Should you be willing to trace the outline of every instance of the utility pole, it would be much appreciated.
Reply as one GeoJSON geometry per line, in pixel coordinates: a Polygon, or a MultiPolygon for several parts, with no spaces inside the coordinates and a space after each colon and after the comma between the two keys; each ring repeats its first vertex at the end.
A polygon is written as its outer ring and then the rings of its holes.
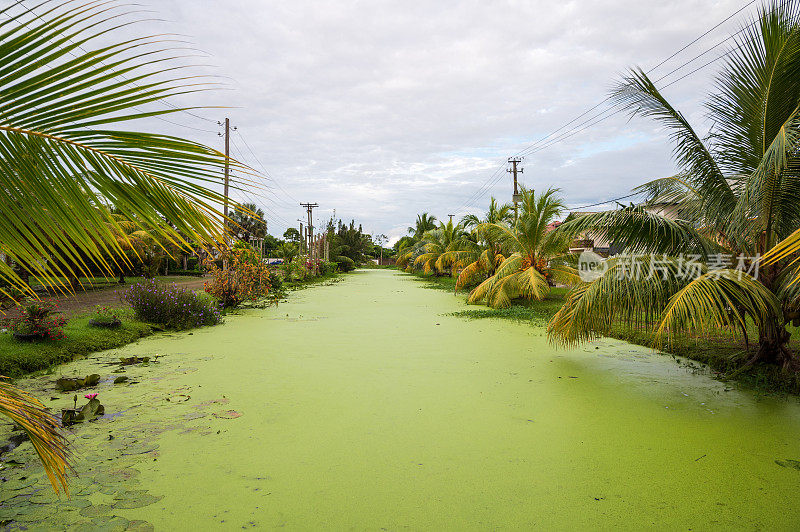
{"type": "Polygon", "coordinates": [[[300,203],[301,206],[306,208],[307,212],[308,219],[307,228],[308,233],[307,242],[310,250],[313,243],[313,208],[320,206],[316,203],[300,203]]]}
{"type": "Polygon", "coordinates": [[[453,221],[454,214],[448,214],[450,222],[451,226],[452,225],[452,221],[453,221]]]}
{"type": "MultiPolygon", "coordinates": [[[[231,129],[230,124],[230,119],[226,116],[224,123],[220,122],[216,122],[220,126],[224,126],[224,133],[218,133],[219,136],[224,136],[225,159],[224,172],[224,205],[223,210],[224,218],[223,222],[226,223],[228,216],[228,202],[230,171],[229,159],[230,155],[230,133],[231,129]]],[[[233,130],[237,129],[235,126],[233,130]]]]}
{"type": "Polygon", "coordinates": [[[298,254],[302,254],[303,249],[304,237],[305,239],[303,224],[298,218],[298,221],[300,221],[299,227],[298,254]]]}
{"type": "Polygon", "coordinates": [[[518,168],[518,164],[521,163],[522,159],[517,157],[508,158],[508,162],[512,164],[512,169],[507,169],[507,172],[513,174],[513,194],[512,199],[514,206],[515,225],[518,217],[518,204],[521,200],[518,188],[518,173],[524,173],[524,169],[518,168]]]}
{"type": "MultiPolygon", "coordinates": [[[[300,203],[300,205],[306,208],[308,217],[307,234],[307,238],[309,258],[313,265],[314,258],[313,254],[314,252],[313,213],[313,208],[320,206],[316,203],[300,203]]],[[[316,269],[316,265],[312,266],[317,270],[316,269]]]]}

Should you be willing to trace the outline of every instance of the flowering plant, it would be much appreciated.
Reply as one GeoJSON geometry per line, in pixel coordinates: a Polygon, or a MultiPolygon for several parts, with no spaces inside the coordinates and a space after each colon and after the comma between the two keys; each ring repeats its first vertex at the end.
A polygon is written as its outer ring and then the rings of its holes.
{"type": "Polygon", "coordinates": [[[93,323],[106,325],[116,323],[120,321],[119,317],[114,309],[104,306],[97,305],[92,316],[93,323]]]}
{"type": "Polygon", "coordinates": [[[142,321],[179,329],[218,324],[222,319],[218,304],[205,294],[179,288],[175,285],[159,283],[154,280],[146,280],[133,285],[121,294],[121,299],[129,303],[133,309],[136,318],[142,321]]]}
{"type": "Polygon", "coordinates": [[[62,317],[52,316],[58,312],[57,307],[52,301],[40,301],[21,306],[21,316],[10,320],[9,327],[15,334],[33,337],[46,338],[58,340],[64,338],[63,328],[66,324],[66,320],[62,317]]]}
{"type": "Polygon", "coordinates": [[[244,248],[236,248],[222,252],[221,256],[224,267],[220,268],[216,261],[206,260],[205,266],[212,279],[205,283],[205,290],[219,300],[224,308],[235,307],[246,301],[256,302],[267,297],[270,291],[271,285],[270,271],[266,263],[260,260],[254,251],[244,248]]]}

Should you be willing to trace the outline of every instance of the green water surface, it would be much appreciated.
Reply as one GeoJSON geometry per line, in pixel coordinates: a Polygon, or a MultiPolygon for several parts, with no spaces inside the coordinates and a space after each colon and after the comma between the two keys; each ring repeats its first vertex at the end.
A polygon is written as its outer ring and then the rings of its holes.
{"type": "MultiPolygon", "coordinates": [[[[507,321],[469,320],[446,315],[464,308],[463,297],[425,288],[411,277],[393,271],[375,270],[350,274],[343,282],[295,293],[286,304],[229,318],[223,326],[143,340],[134,345],[62,367],[58,374],[102,373],[104,380],[98,389],[109,416],[74,428],[77,473],[72,502],[55,502],[25,444],[10,454],[26,465],[3,471],[15,493],[1,486],[0,517],[10,520],[10,528],[27,526],[175,530],[204,530],[253,528],[391,530],[540,529],[797,529],[800,525],[800,425],[800,407],[795,399],[760,398],[679,366],[671,358],[614,340],[599,341],[569,352],[550,347],[542,329],[507,321]],[[124,370],[136,384],[111,384],[113,366],[101,365],[122,356],[159,354],[159,362],[124,370]]],[[[49,391],[57,374],[29,380],[27,387],[54,398],[50,407],[70,406],[72,395],[49,391]]]]}

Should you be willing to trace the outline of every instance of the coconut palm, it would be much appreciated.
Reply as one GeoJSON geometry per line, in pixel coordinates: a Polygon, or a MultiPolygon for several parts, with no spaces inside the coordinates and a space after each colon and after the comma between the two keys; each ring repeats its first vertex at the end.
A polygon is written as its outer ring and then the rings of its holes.
{"type": "MultiPolygon", "coordinates": [[[[0,206],[0,250],[9,260],[0,263],[0,283],[37,297],[24,278],[29,275],[46,286],[65,286],[62,279],[90,275],[93,270],[114,274],[114,261],[128,261],[114,229],[120,225],[108,209],[97,209],[97,205],[112,203],[128,219],[137,220],[166,240],[186,247],[185,235],[197,242],[223,242],[219,208],[225,198],[205,187],[217,183],[227,159],[218,151],[185,139],[115,127],[142,118],[176,112],[178,108],[154,109],[155,102],[174,95],[205,90],[211,86],[200,78],[179,74],[183,67],[170,62],[181,53],[162,36],[147,36],[108,43],[108,37],[118,27],[130,25],[137,7],[113,2],[43,1],[31,10],[16,1],[0,9],[0,206]],[[26,275],[19,275],[11,265],[17,265],[26,275]]],[[[0,412],[10,417],[28,432],[56,490],[64,484],[66,452],[64,441],[38,402],[5,383],[0,389],[0,412]]],[[[242,174],[250,171],[235,161],[227,161],[242,174]]]]}
{"type": "Polygon", "coordinates": [[[436,228],[437,217],[430,215],[426,212],[421,213],[423,214],[418,214],[415,226],[411,227],[408,227],[408,233],[414,237],[417,241],[421,240],[425,232],[436,228]]]}
{"type": "Polygon", "coordinates": [[[276,251],[277,257],[282,258],[286,264],[290,264],[299,254],[298,244],[293,242],[284,242],[279,245],[276,251]]]}
{"type": "Polygon", "coordinates": [[[491,197],[486,216],[482,219],[473,214],[464,215],[461,222],[465,228],[472,228],[473,233],[480,247],[476,252],[466,252],[460,254],[456,267],[460,272],[456,284],[456,289],[477,284],[494,274],[497,267],[505,260],[500,243],[493,238],[493,231],[484,230],[492,224],[511,224],[513,220],[513,206],[509,204],[499,205],[494,197],[491,197]]]}
{"type": "Polygon", "coordinates": [[[477,249],[476,243],[470,239],[469,235],[460,224],[454,224],[451,220],[446,223],[440,222],[439,226],[425,232],[420,240],[404,253],[398,257],[397,263],[401,266],[408,266],[408,269],[420,269],[425,275],[438,274],[452,274],[459,259],[463,253],[474,253],[477,249]]]}
{"type": "Polygon", "coordinates": [[[264,211],[256,206],[254,203],[245,203],[235,207],[230,215],[230,219],[227,223],[229,230],[240,239],[248,243],[252,243],[257,239],[264,238],[267,233],[267,223],[264,217],[264,211]]]}
{"type": "MultiPolygon", "coordinates": [[[[522,198],[519,217],[513,227],[500,223],[484,223],[477,227],[493,242],[497,242],[506,255],[496,268],[494,274],[473,289],[468,299],[469,303],[485,302],[493,308],[501,308],[509,306],[513,300],[518,298],[539,300],[549,293],[551,282],[574,284],[579,278],[576,270],[568,264],[567,255],[569,241],[564,235],[549,230],[548,226],[561,215],[565,204],[557,197],[558,189],[549,189],[540,195],[523,187],[521,191],[522,198]]],[[[495,265],[486,263],[487,267],[495,265]]]]}
{"type": "Polygon", "coordinates": [[[568,345],[607,333],[614,322],[633,324],[644,314],[656,315],[656,345],[678,334],[724,327],[746,332],[749,323],[758,329],[758,348],[746,364],[762,361],[800,370],[800,363],[787,345],[789,337],[785,324],[799,311],[791,280],[797,276],[797,265],[791,262],[792,240],[776,251],[776,244],[791,235],[800,225],[800,106],[800,1],[777,1],[760,9],[757,18],[737,35],[737,46],[730,51],[705,105],[712,130],[703,140],[679,111],[675,110],[643,71],[634,69],[611,94],[616,102],[627,106],[632,114],[654,118],[670,130],[679,175],[646,183],[641,189],[648,194],[647,204],[588,216],[563,224],[558,230],[573,234],[587,230],[605,231],[610,241],[632,253],[664,254],[657,259],[613,259],[599,278],[576,289],[548,326],[552,338],[568,345]],[[694,275],[686,275],[684,254],[695,255],[704,262],[694,275]],[[630,266],[632,261],[643,275],[619,275],[630,266]],[[758,255],[771,254],[772,262],[758,263],[758,255]],[[677,221],[663,214],[668,211],[677,213],[677,221]]]}
{"type": "Polygon", "coordinates": [[[500,206],[495,198],[491,197],[488,209],[483,219],[474,214],[468,214],[462,217],[461,224],[465,229],[472,229],[484,224],[506,223],[510,224],[513,220],[513,206],[507,203],[500,206]]]}

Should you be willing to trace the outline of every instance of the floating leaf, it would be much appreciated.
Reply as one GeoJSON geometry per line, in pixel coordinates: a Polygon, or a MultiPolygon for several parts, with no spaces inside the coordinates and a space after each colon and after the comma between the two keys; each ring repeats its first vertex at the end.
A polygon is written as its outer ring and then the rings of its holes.
{"type": "Polygon", "coordinates": [[[187,402],[191,397],[190,395],[182,394],[176,394],[178,395],[173,395],[166,398],[166,401],[174,403],[187,402]]]}
{"type": "Polygon", "coordinates": [[[103,515],[107,514],[113,510],[112,506],[105,504],[98,504],[96,505],[88,506],[80,510],[80,514],[86,517],[94,517],[103,515]]]}
{"type": "Polygon", "coordinates": [[[775,460],[776,464],[782,467],[795,469],[800,470],[800,461],[792,459],[788,459],[784,460],[775,460]]]}
{"type": "Polygon", "coordinates": [[[223,412],[213,413],[214,416],[222,419],[234,419],[240,417],[242,414],[234,410],[228,410],[223,412]]]}
{"type": "Polygon", "coordinates": [[[119,509],[132,509],[139,508],[153,504],[163,498],[163,496],[155,496],[148,493],[147,490],[132,490],[128,491],[120,492],[113,498],[115,499],[114,508],[119,509]]]}

